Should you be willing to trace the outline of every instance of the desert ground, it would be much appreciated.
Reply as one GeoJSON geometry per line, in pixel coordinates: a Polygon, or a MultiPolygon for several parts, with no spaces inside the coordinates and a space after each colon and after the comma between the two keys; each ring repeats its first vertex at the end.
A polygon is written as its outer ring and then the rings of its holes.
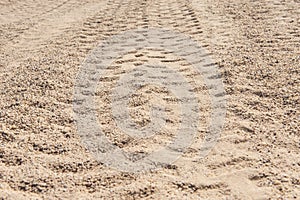
{"type": "Polygon", "coordinates": [[[191,199],[300,199],[300,0],[234,0],[66,0],[62,1],[46,0],[0,0],[0,187],[0,199],[191,199]],[[184,74],[190,82],[194,84],[194,93],[201,103],[199,107],[201,114],[198,131],[193,143],[185,150],[178,160],[155,170],[143,171],[138,173],[122,171],[99,161],[84,143],[78,131],[74,110],[74,89],[78,74],[86,58],[94,48],[112,36],[138,27],[143,28],[167,28],[189,36],[210,53],[225,88],[226,106],[226,117],[222,132],[207,156],[199,159],[198,154],[209,125],[211,109],[209,91],[199,74],[190,70],[190,64],[168,52],[151,49],[139,49],[119,57],[110,67],[111,71],[98,80],[99,86],[93,98],[98,106],[97,119],[104,131],[106,137],[117,147],[127,152],[151,152],[168,143],[174,136],[174,132],[181,122],[177,113],[180,101],[168,101],[172,95],[163,89],[152,86],[141,89],[126,105],[134,122],[141,128],[152,120],[149,114],[150,104],[164,103],[168,111],[168,120],[162,133],[146,139],[133,138],[117,126],[112,115],[110,95],[120,74],[126,74],[136,66],[149,63],[159,63],[184,74]]]}

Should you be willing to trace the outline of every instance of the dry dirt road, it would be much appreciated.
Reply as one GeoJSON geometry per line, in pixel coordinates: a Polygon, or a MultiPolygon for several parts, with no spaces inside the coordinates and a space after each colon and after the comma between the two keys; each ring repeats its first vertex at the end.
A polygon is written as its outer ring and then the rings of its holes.
{"type": "MultiPolygon", "coordinates": [[[[0,166],[0,199],[218,199],[300,199],[300,5],[299,0],[268,0],[264,1],[236,0],[139,0],[66,0],[62,1],[46,0],[0,0],[0,7],[0,166]],[[127,73],[129,68],[150,62],[161,63],[184,73],[190,81],[199,81],[194,88],[195,95],[204,102],[200,107],[202,115],[200,128],[194,142],[179,160],[158,170],[140,173],[122,172],[97,161],[83,143],[76,129],[76,122],[73,109],[75,80],[82,63],[91,50],[104,40],[111,36],[138,27],[146,28],[155,27],[167,28],[188,35],[209,51],[217,66],[225,87],[227,103],[226,121],[220,137],[208,156],[202,159],[197,159],[200,144],[206,132],[210,109],[208,90],[201,80],[201,74],[189,72],[190,65],[170,53],[153,49],[142,49],[120,57],[111,66],[113,75],[109,74],[98,81],[105,83],[106,87],[99,88],[95,96],[99,103],[98,120],[102,126],[107,137],[117,146],[125,150],[134,152],[151,151],[158,146],[163,145],[172,138],[172,128],[177,127],[180,122],[176,116],[176,108],[180,102],[165,102],[169,108],[167,130],[154,138],[145,140],[132,139],[116,127],[110,111],[108,94],[112,89],[119,73],[127,73]]],[[[168,93],[162,89],[150,87],[139,92],[128,105],[132,118],[139,126],[143,126],[149,122],[149,100],[159,103],[168,93]],[[147,91],[156,93],[151,95],[147,91]]]]}

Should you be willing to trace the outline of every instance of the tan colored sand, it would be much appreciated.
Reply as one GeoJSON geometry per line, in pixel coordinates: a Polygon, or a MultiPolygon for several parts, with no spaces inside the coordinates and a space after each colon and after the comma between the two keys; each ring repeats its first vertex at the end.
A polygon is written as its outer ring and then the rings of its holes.
{"type": "MultiPolygon", "coordinates": [[[[0,199],[197,199],[300,199],[300,193],[300,61],[300,2],[296,0],[285,1],[275,0],[261,1],[239,0],[235,1],[223,0],[154,0],[138,1],[130,0],[84,1],[76,0],[56,1],[50,0],[32,1],[1,0],[0,5],[0,81],[0,199]],[[207,157],[197,161],[197,152],[206,129],[209,115],[208,94],[204,86],[195,95],[204,102],[201,106],[202,114],[201,129],[194,143],[182,157],[172,165],[157,171],[138,174],[120,172],[99,164],[82,144],[75,125],[72,106],[74,80],[81,64],[90,51],[102,40],[114,34],[139,27],[153,27],[151,26],[171,28],[191,36],[208,49],[218,64],[225,85],[228,102],[225,128],[218,143],[207,157]]],[[[105,106],[105,97],[103,88],[98,88],[99,96],[99,111],[98,120],[104,124],[108,137],[121,147],[129,151],[145,150],[150,151],[168,142],[172,135],[170,130],[145,141],[132,141],[111,122],[109,107],[105,106]]],[[[130,62],[121,62],[135,56],[133,62],[162,62],[152,50],[142,50],[132,55],[126,55],[115,64],[124,69],[130,68],[130,62]]],[[[133,119],[142,126],[149,118],[149,105],[145,103],[138,109],[133,102],[129,107],[133,119]]],[[[148,99],[159,104],[157,97],[164,95],[154,88],[147,88],[139,92],[138,100],[148,99]],[[156,92],[153,96],[144,93],[147,89],[156,92]]],[[[169,129],[178,126],[176,115],[177,103],[169,105],[171,122],[169,129]]],[[[189,78],[199,86],[203,85],[201,78],[196,75],[189,78]]],[[[176,62],[167,65],[179,69],[183,66],[176,62]]],[[[108,83],[107,91],[112,88],[112,84],[108,83]]]]}

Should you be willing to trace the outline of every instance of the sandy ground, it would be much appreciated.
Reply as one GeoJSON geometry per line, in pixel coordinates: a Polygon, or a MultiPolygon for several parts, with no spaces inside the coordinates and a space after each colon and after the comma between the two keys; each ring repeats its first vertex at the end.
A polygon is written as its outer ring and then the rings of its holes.
{"type": "MultiPolygon", "coordinates": [[[[0,0],[0,7],[0,147],[0,199],[203,199],[300,199],[300,97],[300,2],[296,0],[273,0],[261,1],[239,0],[167,0],[109,0],[105,1],[87,0],[67,0],[63,1],[45,0],[36,1],[30,0],[0,0]],[[209,105],[203,103],[201,109],[203,113],[203,130],[199,130],[199,135],[183,156],[173,164],[156,171],[137,174],[119,171],[97,162],[83,144],[76,130],[73,108],[74,81],[81,64],[90,51],[101,41],[112,35],[138,27],[167,27],[191,36],[210,51],[217,64],[225,86],[227,101],[227,111],[225,127],[218,142],[207,157],[200,160],[196,159],[209,112],[209,105]]],[[[117,132],[106,101],[107,93],[113,86],[108,74],[105,90],[98,87],[97,101],[100,107],[98,120],[103,125],[108,138],[121,148],[130,151],[145,150],[150,151],[156,148],[153,140],[148,140],[141,143],[129,139],[121,130],[117,132]]],[[[118,69],[146,62],[160,62],[166,59],[172,59],[172,55],[146,50],[142,50],[115,60],[114,67],[118,69]]],[[[140,126],[149,119],[147,101],[143,101],[145,91],[141,90],[140,95],[141,110],[133,102],[127,106],[132,110],[131,115],[140,126]]],[[[204,100],[208,98],[207,90],[204,86],[195,92],[198,97],[204,100]]],[[[166,142],[173,136],[171,132],[157,136],[156,141],[166,142]]],[[[168,65],[177,69],[183,66],[182,61],[174,59],[168,65]]],[[[169,127],[175,127],[181,122],[171,116],[169,127]]],[[[194,74],[190,79],[199,80],[198,86],[202,86],[200,77],[194,74]]],[[[154,91],[161,96],[165,92],[153,88],[145,88],[154,91]]],[[[176,104],[168,104],[171,110],[176,108],[176,104]]]]}

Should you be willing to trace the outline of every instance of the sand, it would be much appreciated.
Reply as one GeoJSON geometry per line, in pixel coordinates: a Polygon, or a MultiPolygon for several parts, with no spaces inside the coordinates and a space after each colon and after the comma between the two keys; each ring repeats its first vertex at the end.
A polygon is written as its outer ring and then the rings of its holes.
{"type": "Polygon", "coordinates": [[[123,0],[98,1],[94,0],[68,0],[61,2],[50,0],[32,1],[1,0],[0,5],[0,141],[0,199],[270,199],[300,199],[300,193],[300,52],[300,2],[296,0],[284,1],[276,0],[260,1],[238,0],[234,1],[222,0],[167,0],[149,0],[145,1],[123,0]],[[77,120],[74,111],[74,88],[76,84],[77,76],[90,52],[100,43],[116,34],[138,28],[167,28],[184,34],[195,40],[209,52],[224,84],[226,101],[226,115],[224,127],[218,140],[206,157],[199,159],[200,147],[207,133],[211,110],[209,89],[199,74],[190,70],[191,65],[170,53],[153,49],[141,49],[119,57],[111,66],[112,74],[106,74],[100,80],[95,97],[97,118],[107,138],[124,151],[133,152],[151,152],[167,144],[174,136],[174,132],[181,122],[178,116],[180,101],[171,101],[172,94],[161,88],[151,86],[140,89],[127,105],[133,120],[140,128],[151,121],[149,104],[163,104],[166,108],[169,119],[164,130],[158,134],[144,140],[132,138],[117,126],[112,115],[111,102],[108,94],[114,89],[116,79],[122,74],[128,74],[133,67],[151,63],[159,63],[182,72],[190,83],[195,85],[194,94],[199,100],[200,117],[198,131],[194,140],[179,159],[156,170],[137,173],[121,171],[97,160],[90,148],[85,145],[76,126],[77,120]]]}

